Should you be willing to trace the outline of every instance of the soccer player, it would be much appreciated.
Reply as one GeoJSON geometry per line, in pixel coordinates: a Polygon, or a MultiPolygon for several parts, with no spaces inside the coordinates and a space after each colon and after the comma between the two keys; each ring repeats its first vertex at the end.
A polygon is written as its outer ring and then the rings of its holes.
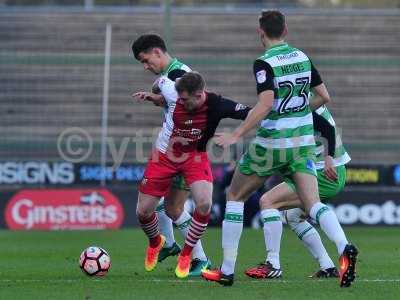
{"type": "MultiPolygon", "coordinates": [[[[315,132],[321,135],[326,140],[328,145],[327,154],[324,155],[326,150],[325,145],[318,140],[316,153],[317,159],[316,165],[319,195],[321,200],[327,200],[337,195],[345,187],[346,173],[345,165],[350,161],[350,157],[342,144],[340,134],[337,129],[334,119],[325,105],[313,112],[313,120],[315,132]]],[[[299,208],[284,210],[283,215],[289,226],[296,234],[314,258],[319,262],[320,269],[310,277],[321,278],[339,277],[338,271],[323,245],[320,237],[317,231],[310,223],[305,220],[305,212],[299,208]]],[[[292,178],[286,177],[283,182],[264,194],[260,200],[261,215],[265,215],[268,210],[273,209],[283,209],[288,207],[301,207],[301,203],[297,194],[292,178]]],[[[252,268],[246,269],[245,274],[254,278],[280,278],[282,274],[279,259],[279,252],[274,252],[280,250],[280,230],[276,233],[267,232],[264,236],[271,234],[269,240],[265,240],[267,255],[266,261],[252,268]]],[[[268,220],[263,219],[264,224],[268,224],[268,220]]],[[[263,229],[268,231],[268,225],[263,229]]]]}
{"type": "MultiPolygon", "coordinates": [[[[157,141],[160,147],[165,147],[165,142],[162,133],[164,132],[167,137],[170,133],[170,130],[172,121],[171,117],[175,108],[176,98],[177,95],[174,84],[176,80],[191,69],[186,65],[169,55],[164,41],[160,36],[153,34],[145,34],[136,39],[132,45],[132,50],[136,59],[140,61],[145,69],[156,75],[160,75],[154,83],[151,92],[139,92],[132,95],[133,97],[142,101],[149,101],[156,105],[164,108],[164,117],[163,128],[157,141]]],[[[172,222],[166,213],[163,199],[156,208],[161,230],[166,240],[158,256],[158,261],[162,261],[169,256],[173,256],[179,254],[181,250],[179,246],[174,240],[172,222]]],[[[192,276],[200,276],[200,270],[211,265],[205,254],[200,239],[196,244],[192,252],[193,258],[192,264],[190,270],[192,276]]],[[[173,179],[173,187],[169,192],[167,204],[171,202],[180,202],[187,199],[188,195],[188,188],[183,185],[183,180],[180,176],[173,179]]],[[[182,210],[180,214],[175,217],[174,221],[185,240],[192,217],[187,212],[182,210]]]]}
{"type": "MultiPolygon", "coordinates": [[[[258,101],[243,123],[231,133],[219,134],[215,142],[224,147],[234,144],[245,134],[261,122],[256,134],[247,151],[240,160],[236,169],[229,189],[222,235],[223,261],[220,270],[203,270],[202,275],[205,279],[218,282],[223,285],[232,285],[234,280],[234,272],[239,242],[243,226],[243,207],[248,195],[264,183],[266,177],[276,173],[292,178],[302,206],[310,217],[319,224],[325,233],[336,245],[340,256],[341,270],[340,286],[349,286],[354,279],[357,250],[353,245],[349,244],[335,214],[325,205],[320,202],[318,191],[317,175],[314,160],[315,145],[312,114],[309,105],[310,89],[326,103],[331,99],[317,71],[306,54],[298,49],[291,47],[283,40],[287,33],[287,28],[284,15],[278,11],[264,11],[259,19],[259,33],[262,43],[266,48],[265,54],[255,60],[253,68],[257,85],[258,101]]],[[[282,225],[278,209],[264,210],[262,217],[265,221],[265,238],[270,246],[271,233],[281,235],[282,225]]]]}
{"type": "MultiPolygon", "coordinates": [[[[175,273],[178,278],[184,278],[188,276],[190,268],[192,250],[205,231],[207,226],[212,199],[212,174],[206,151],[207,142],[214,134],[216,128],[222,118],[228,118],[244,119],[249,109],[242,105],[205,91],[205,83],[200,74],[193,72],[187,72],[174,85],[179,98],[175,95],[175,106],[170,116],[171,121],[169,131],[160,133],[166,147],[161,147],[158,141],[157,150],[152,156],[149,162],[139,189],[139,198],[137,212],[139,221],[149,240],[149,244],[144,267],[149,271],[153,270],[157,263],[159,253],[165,241],[164,237],[159,233],[157,217],[154,212],[160,198],[169,191],[173,177],[181,173],[191,190],[196,207],[189,227],[184,246],[179,256],[175,273]]],[[[161,77],[159,85],[162,92],[164,82],[161,77]]]]}

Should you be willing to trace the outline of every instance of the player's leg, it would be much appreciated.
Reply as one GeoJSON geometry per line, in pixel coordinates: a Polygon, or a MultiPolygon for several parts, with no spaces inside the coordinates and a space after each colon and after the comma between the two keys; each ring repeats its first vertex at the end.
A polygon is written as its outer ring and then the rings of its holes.
{"type": "Polygon", "coordinates": [[[155,267],[157,263],[159,253],[165,243],[165,237],[160,234],[157,214],[155,212],[156,207],[161,197],[142,193],[143,192],[139,192],[136,214],[140,225],[149,240],[149,245],[146,251],[145,263],[145,267],[146,271],[152,271],[155,267]]]}
{"type": "Polygon", "coordinates": [[[206,152],[198,152],[189,154],[191,155],[185,162],[181,169],[182,174],[186,183],[190,187],[195,205],[195,209],[190,223],[188,232],[186,236],[185,243],[181,253],[178,258],[178,263],[175,272],[176,276],[180,278],[188,277],[192,260],[191,258],[193,249],[201,238],[207,227],[211,208],[212,201],[213,179],[210,164],[206,152]]]}
{"type": "Polygon", "coordinates": [[[166,241],[164,247],[170,248],[175,242],[174,234],[173,229],[173,224],[171,218],[167,215],[165,207],[164,198],[165,197],[162,197],[159,202],[159,203],[156,208],[156,210],[159,222],[159,228],[162,235],[166,238],[166,241]]]}
{"type": "MultiPolygon", "coordinates": [[[[302,209],[298,208],[287,210],[284,213],[285,218],[289,226],[296,234],[314,258],[319,262],[321,269],[313,275],[317,277],[335,277],[337,271],[323,244],[319,235],[315,228],[309,223],[305,219],[302,214],[305,214],[302,209]]],[[[293,180],[289,177],[285,177],[285,182],[280,184],[280,186],[286,186],[287,200],[277,201],[268,203],[264,200],[260,207],[267,206],[264,208],[271,207],[282,210],[283,208],[298,207],[302,206],[300,199],[298,197],[293,180]]],[[[318,172],[318,184],[320,188],[320,177],[318,172]]],[[[321,188],[319,190],[321,195],[321,188]]],[[[323,188],[322,191],[326,191],[323,188]]]]}
{"type": "Polygon", "coordinates": [[[159,222],[159,226],[161,234],[166,238],[165,244],[159,254],[158,258],[158,262],[161,262],[170,256],[175,256],[179,254],[181,250],[180,246],[176,242],[174,236],[173,223],[171,218],[167,215],[166,208],[166,202],[163,197],[160,201],[156,209],[159,222]]]}
{"type": "Polygon", "coordinates": [[[254,191],[258,189],[265,181],[265,177],[260,177],[256,174],[248,175],[242,174],[238,167],[236,168],[228,192],[225,212],[225,216],[222,227],[223,262],[220,269],[212,270],[206,270],[202,272],[202,276],[207,280],[211,281],[215,281],[223,285],[229,286],[233,284],[235,267],[239,243],[243,227],[243,217],[244,203],[254,191]]]}
{"type": "Polygon", "coordinates": [[[338,277],[338,272],[333,262],[322,243],[320,236],[318,232],[310,223],[305,220],[305,213],[302,209],[298,208],[293,208],[295,209],[284,210],[284,217],[287,223],[291,229],[298,237],[306,248],[310,253],[317,261],[319,263],[320,269],[314,274],[310,277],[317,278],[321,278],[338,277]]]}
{"type": "Polygon", "coordinates": [[[145,264],[145,269],[148,271],[152,271],[157,265],[159,254],[165,243],[165,237],[160,234],[159,229],[159,224],[157,215],[155,211],[161,197],[165,195],[170,190],[172,178],[176,172],[173,165],[169,164],[167,157],[159,152],[155,152],[149,161],[142,180],[139,186],[139,192],[136,212],[139,223],[145,233],[149,239],[149,246],[146,251],[145,264]]]}
{"type": "Polygon", "coordinates": [[[260,264],[255,267],[247,269],[245,273],[247,275],[254,278],[280,278],[282,274],[279,255],[283,227],[281,217],[279,210],[284,207],[295,207],[301,205],[301,204],[295,192],[285,183],[281,183],[263,195],[260,200],[260,208],[263,225],[264,237],[267,254],[265,263],[260,264]]]}
{"type": "Polygon", "coordinates": [[[244,203],[254,191],[255,191],[265,182],[265,178],[255,174],[249,175],[242,174],[238,167],[236,168],[227,195],[227,200],[225,212],[225,216],[222,227],[223,262],[221,266],[221,272],[226,275],[230,275],[234,273],[239,243],[243,228],[243,219],[244,203]]]}
{"type": "MultiPolygon", "coordinates": [[[[339,275],[337,270],[323,245],[320,237],[318,233],[312,225],[305,221],[302,215],[304,212],[299,209],[294,209],[284,212],[288,223],[292,230],[297,234],[311,254],[319,262],[320,268],[312,277],[317,278],[321,278],[338,277],[339,275]]],[[[346,171],[345,166],[340,166],[336,168],[337,174],[337,180],[333,181],[327,178],[323,169],[317,170],[317,177],[319,194],[321,201],[329,199],[335,196],[342,191],[345,185],[346,175],[346,171]]],[[[295,187],[290,181],[288,184],[292,184],[293,188],[295,187]]]]}
{"type": "Polygon", "coordinates": [[[239,243],[243,228],[243,219],[244,203],[254,191],[256,191],[265,181],[266,177],[270,175],[270,170],[266,167],[266,163],[268,156],[267,149],[252,144],[240,160],[235,170],[230,187],[228,189],[224,220],[222,226],[222,237],[223,261],[220,270],[211,270],[203,272],[202,275],[206,280],[215,281],[223,285],[233,285],[234,273],[239,243]]]}
{"type": "Polygon", "coordinates": [[[314,219],[331,241],[335,242],[340,258],[340,285],[344,287],[350,286],[355,277],[355,264],[358,251],[353,245],[349,244],[342,228],[334,212],[329,209],[326,205],[320,202],[318,192],[318,183],[315,175],[312,175],[308,172],[303,172],[304,170],[294,172],[293,177],[299,197],[310,217],[314,219]]]}
{"type": "Polygon", "coordinates": [[[188,231],[186,235],[184,246],[179,257],[176,272],[177,277],[183,278],[189,275],[191,262],[192,253],[193,249],[201,238],[207,228],[211,208],[212,200],[212,193],[213,187],[212,182],[204,180],[199,180],[194,182],[190,185],[192,193],[192,195],[196,205],[194,213],[189,225],[188,231]]]}
{"type": "Polygon", "coordinates": [[[321,227],[321,228],[332,241],[336,244],[339,254],[341,254],[348,242],[335,214],[324,204],[320,202],[318,191],[318,185],[316,176],[300,172],[296,172],[293,176],[299,197],[304,206],[306,211],[321,227]]]}
{"type": "MultiPolygon", "coordinates": [[[[173,187],[167,197],[166,205],[166,209],[167,213],[171,218],[177,227],[185,241],[187,235],[192,218],[191,213],[194,213],[194,210],[190,212],[186,208],[186,203],[190,193],[190,188],[186,186],[186,185],[182,176],[177,176],[174,180],[173,187]]],[[[201,270],[211,267],[211,263],[207,257],[204,251],[201,240],[199,240],[193,249],[192,254],[192,261],[189,276],[201,276],[201,270]]]]}

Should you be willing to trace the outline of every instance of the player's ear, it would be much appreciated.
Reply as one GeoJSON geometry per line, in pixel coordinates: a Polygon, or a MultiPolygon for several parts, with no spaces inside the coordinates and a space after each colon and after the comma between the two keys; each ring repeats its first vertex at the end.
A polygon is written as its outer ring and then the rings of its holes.
{"type": "Polygon", "coordinates": [[[257,27],[257,32],[260,37],[263,37],[265,35],[263,30],[259,27],[257,27]]]}
{"type": "Polygon", "coordinates": [[[153,48],[152,50],[154,54],[158,57],[162,57],[161,56],[163,53],[163,51],[159,48],[153,48]]]}
{"type": "Polygon", "coordinates": [[[286,36],[288,32],[288,27],[286,23],[285,24],[284,29],[282,34],[282,38],[286,37],[286,36]]]}
{"type": "Polygon", "coordinates": [[[205,97],[205,91],[203,90],[199,91],[197,93],[197,98],[200,99],[206,98],[205,97]]]}

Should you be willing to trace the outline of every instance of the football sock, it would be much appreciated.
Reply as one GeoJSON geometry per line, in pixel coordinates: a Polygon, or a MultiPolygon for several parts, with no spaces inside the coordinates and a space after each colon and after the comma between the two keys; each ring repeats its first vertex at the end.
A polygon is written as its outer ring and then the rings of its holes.
{"type": "Polygon", "coordinates": [[[263,227],[265,243],[267,252],[267,256],[266,261],[270,262],[275,269],[280,269],[280,261],[279,257],[281,240],[283,227],[280,212],[276,209],[265,209],[261,211],[261,215],[263,223],[263,227]]]}
{"type": "Polygon", "coordinates": [[[339,254],[340,256],[348,242],[341,226],[334,212],[327,206],[320,202],[316,202],[312,207],[309,214],[311,218],[313,218],[320,226],[329,239],[335,243],[339,254]]]}
{"type": "Polygon", "coordinates": [[[205,231],[206,231],[209,219],[210,214],[209,213],[205,215],[200,214],[197,210],[195,210],[192,219],[190,223],[188,232],[186,236],[185,243],[181,253],[183,256],[192,254],[192,251],[196,244],[201,238],[205,231]]]}
{"type": "Polygon", "coordinates": [[[165,246],[163,247],[168,247],[166,248],[172,247],[175,242],[174,235],[172,220],[166,215],[164,204],[164,200],[161,200],[159,204],[156,209],[157,214],[159,222],[159,229],[161,233],[166,239],[165,246]]]}
{"type": "Polygon", "coordinates": [[[234,273],[235,266],[237,255],[239,243],[241,235],[243,228],[243,218],[244,202],[234,201],[227,201],[226,206],[225,212],[225,216],[222,227],[222,238],[223,258],[223,262],[221,268],[221,272],[226,275],[229,275],[234,273]]]}
{"type": "Polygon", "coordinates": [[[315,228],[307,221],[303,221],[299,222],[290,222],[288,223],[290,227],[296,234],[313,257],[317,260],[319,264],[321,269],[326,269],[334,267],[334,264],[323,245],[319,234],[315,228]]]}
{"type": "Polygon", "coordinates": [[[150,217],[146,218],[138,218],[139,223],[146,235],[149,239],[150,247],[154,247],[158,246],[161,240],[161,237],[159,232],[158,223],[158,219],[156,213],[154,212],[150,217]]]}
{"type": "MultiPolygon", "coordinates": [[[[184,210],[179,218],[174,222],[181,233],[183,239],[186,239],[187,234],[189,231],[189,226],[191,222],[192,218],[192,216],[185,210],[184,210]]],[[[207,260],[207,258],[203,249],[201,241],[202,240],[198,240],[192,252],[192,258],[196,258],[202,260],[207,260]]]]}

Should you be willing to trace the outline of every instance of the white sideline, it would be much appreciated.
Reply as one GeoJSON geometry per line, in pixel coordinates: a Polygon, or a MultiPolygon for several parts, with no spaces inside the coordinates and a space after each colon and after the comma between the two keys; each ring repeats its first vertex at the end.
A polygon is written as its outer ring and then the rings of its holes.
{"type": "MultiPolygon", "coordinates": [[[[55,283],[60,283],[79,282],[83,279],[50,279],[52,280],[44,279],[0,279],[0,283],[19,283],[17,282],[26,283],[44,282],[55,283]]],[[[283,280],[279,279],[269,280],[252,280],[236,280],[235,283],[247,283],[245,284],[261,283],[265,284],[267,282],[272,284],[277,283],[304,283],[305,281],[314,282],[326,282],[331,280],[324,279],[314,280],[316,279],[302,280],[283,280]]],[[[189,280],[167,279],[142,279],[136,280],[132,277],[128,279],[133,279],[133,281],[141,282],[176,283],[183,283],[181,284],[190,283],[188,284],[197,283],[206,283],[206,280],[189,280]]],[[[389,282],[400,282],[400,278],[386,279],[356,279],[355,282],[380,282],[384,283],[389,282]]],[[[98,279],[94,278],[90,281],[99,282],[103,282],[105,279],[98,279]]]]}

